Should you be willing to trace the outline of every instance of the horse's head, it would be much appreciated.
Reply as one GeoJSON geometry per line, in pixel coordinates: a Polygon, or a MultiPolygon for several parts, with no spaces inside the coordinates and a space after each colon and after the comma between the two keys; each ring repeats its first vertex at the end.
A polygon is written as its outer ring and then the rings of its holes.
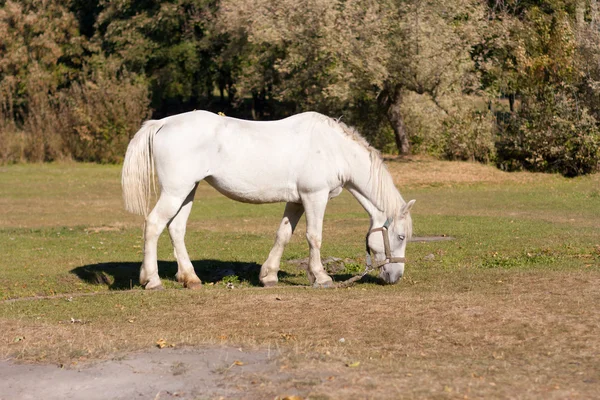
{"type": "Polygon", "coordinates": [[[382,228],[376,228],[370,231],[367,240],[367,244],[373,253],[375,260],[375,265],[381,266],[379,275],[386,283],[393,284],[397,282],[403,275],[404,271],[406,245],[412,234],[412,220],[410,214],[410,210],[416,200],[410,200],[402,209],[400,215],[386,223],[382,228]],[[381,234],[375,233],[380,231],[381,234]]]}

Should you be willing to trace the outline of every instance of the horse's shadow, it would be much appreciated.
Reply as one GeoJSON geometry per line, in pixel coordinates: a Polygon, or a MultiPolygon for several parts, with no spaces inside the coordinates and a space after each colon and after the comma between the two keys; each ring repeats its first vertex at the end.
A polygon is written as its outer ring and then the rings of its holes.
{"type": "MultiPolygon", "coordinates": [[[[139,276],[141,262],[109,262],[85,265],[74,268],[70,272],[86,282],[91,284],[108,286],[112,290],[125,290],[140,285],[139,276]]],[[[197,276],[205,283],[215,283],[221,281],[227,276],[236,277],[240,281],[244,281],[253,286],[260,286],[259,278],[260,264],[245,262],[215,260],[210,259],[192,261],[197,276]]],[[[158,261],[159,278],[174,281],[178,269],[176,261],[158,261]]],[[[280,271],[280,276],[286,276],[285,271],[280,271]]]]}
{"type": "MultiPolygon", "coordinates": [[[[140,262],[107,262],[80,266],[69,271],[83,281],[95,285],[105,285],[111,290],[126,290],[140,285],[139,278],[140,262]]],[[[260,265],[252,262],[225,261],[208,259],[192,261],[197,276],[205,283],[216,283],[230,276],[246,282],[252,286],[261,286],[259,279],[260,265]]],[[[174,281],[178,267],[176,261],[158,261],[158,268],[160,279],[174,281]]],[[[278,276],[281,283],[292,285],[298,285],[297,279],[298,275],[280,270],[278,276]]],[[[334,282],[342,282],[354,275],[345,271],[329,270],[334,282]]],[[[360,282],[365,283],[383,284],[381,279],[367,274],[360,282]]],[[[303,271],[299,268],[298,274],[303,275],[303,271]]]]}

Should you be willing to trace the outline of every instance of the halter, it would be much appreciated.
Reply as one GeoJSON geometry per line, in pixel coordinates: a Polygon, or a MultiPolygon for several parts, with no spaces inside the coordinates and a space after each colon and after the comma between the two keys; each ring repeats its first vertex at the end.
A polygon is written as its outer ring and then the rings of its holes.
{"type": "Polygon", "coordinates": [[[380,268],[389,263],[406,263],[406,257],[392,257],[391,252],[389,239],[388,228],[392,221],[392,219],[388,218],[382,227],[373,229],[368,232],[366,236],[366,266],[365,270],[362,274],[354,276],[343,282],[336,284],[336,287],[341,288],[346,288],[352,285],[356,282],[375,269],[380,268]],[[376,262],[374,266],[372,263],[371,256],[371,250],[368,241],[370,234],[375,232],[382,232],[384,244],[384,248],[386,259],[376,262]]]}
{"type": "Polygon", "coordinates": [[[391,225],[392,219],[388,218],[382,227],[373,229],[368,232],[365,239],[366,243],[366,262],[367,270],[372,270],[383,266],[390,263],[405,263],[406,261],[405,257],[392,257],[391,253],[388,230],[390,223],[391,225]],[[384,244],[385,259],[381,261],[376,261],[374,266],[372,264],[371,255],[371,251],[370,247],[368,243],[369,237],[373,232],[382,232],[384,244]]]}

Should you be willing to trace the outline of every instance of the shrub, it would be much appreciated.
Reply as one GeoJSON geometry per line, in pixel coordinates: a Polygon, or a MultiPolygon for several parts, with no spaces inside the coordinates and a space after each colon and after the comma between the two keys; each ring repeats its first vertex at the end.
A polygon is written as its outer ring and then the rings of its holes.
{"type": "Polygon", "coordinates": [[[571,95],[560,91],[554,92],[550,87],[537,96],[525,97],[521,107],[515,115],[502,125],[497,144],[498,157],[497,161],[500,168],[507,170],[515,170],[524,169],[543,172],[556,172],[569,177],[592,173],[598,170],[600,161],[600,131],[596,119],[571,95]]]}
{"type": "Polygon", "coordinates": [[[442,157],[444,152],[443,144],[441,139],[442,125],[444,117],[443,111],[432,102],[428,96],[424,95],[420,95],[413,92],[406,92],[401,110],[404,117],[404,121],[410,141],[412,152],[416,154],[428,154],[437,157],[442,157]]]}
{"type": "Polygon", "coordinates": [[[96,73],[89,79],[81,83],[75,83],[67,90],[61,93],[60,108],[67,116],[69,124],[63,134],[71,156],[75,159],[81,161],[107,162],[112,163],[122,161],[129,140],[139,128],[142,122],[150,116],[149,101],[149,92],[146,84],[135,76],[127,73],[118,73],[109,71],[96,73]]]}
{"type": "Polygon", "coordinates": [[[495,148],[494,144],[495,126],[490,112],[486,111],[480,111],[472,107],[467,106],[458,108],[444,119],[442,126],[442,138],[444,157],[450,160],[479,161],[485,163],[492,161],[495,157],[495,148]]]}
{"type": "Polygon", "coordinates": [[[425,153],[435,157],[453,160],[466,160],[484,162],[488,162],[494,159],[495,155],[494,139],[495,127],[491,113],[487,111],[481,111],[476,99],[465,96],[454,96],[444,99],[444,110],[440,105],[433,102],[429,96],[408,93],[402,108],[405,118],[405,123],[410,139],[413,153],[425,153]]]}
{"type": "Polygon", "coordinates": [[[9,91],[0,92],[0,162],[45,161],[54,161],[64,159],[71,159],[82,161],[113,163],[122,161],[129,139],[139,128],[143,120],[150,116],[149,101],[149,93],[146,83],[134,75],[124,72],[119,72],[106,66],[80,82],[73,82],[70,87],[55,91],[45,83],[43,71],[31,72],[26,83],[26,106],[17,119],[8,107],[10,103],[9,91]]]}

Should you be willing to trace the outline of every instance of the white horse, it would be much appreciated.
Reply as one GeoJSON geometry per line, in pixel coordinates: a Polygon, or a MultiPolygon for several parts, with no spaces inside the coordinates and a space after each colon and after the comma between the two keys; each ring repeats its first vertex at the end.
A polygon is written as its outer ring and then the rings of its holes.
{"type": "Polygon", "coordinates": [[[310,248],[307,275],[314,287],[332,287],[332,279],[325,271],[321,262],[322,225],[327,202],[346,188],[371,216],[371,226],[384,235],[367,234],[367,252],[373,251],[380,275],[387,283],[394,283],[403,276],[405,248],[412,231],[412,222],[409,211],[415,201],[405,202],[396,188],[379,154],[353,129],[326,116],[313,112],[302,113],[279,121],[265,122],[246,121],[218,115],[204,111],[194,111],[144,123],[129,144],[125,158],[122,175],[123,197],[127,211],[145,216],[144,257],[140,273],[140,282],[147,289],[162,288],[157,265],[157,241],[164,228],[168,226],[178,264],[177,280],[189,288],[200,288],[201,282],[195,272],[184,243],[186,225],[198,183],[204,179],[223,195],[238,201],[250,203],[286,202],[285,210],[272,248],[260,271],[260,281],[265,287],[277,284],[281,256],[302,214],[306,213],[307,230],[306,237],[310,248]],[[155,173],[158,177],[160,195],[154,208],[148,213],[155,173]]]}

